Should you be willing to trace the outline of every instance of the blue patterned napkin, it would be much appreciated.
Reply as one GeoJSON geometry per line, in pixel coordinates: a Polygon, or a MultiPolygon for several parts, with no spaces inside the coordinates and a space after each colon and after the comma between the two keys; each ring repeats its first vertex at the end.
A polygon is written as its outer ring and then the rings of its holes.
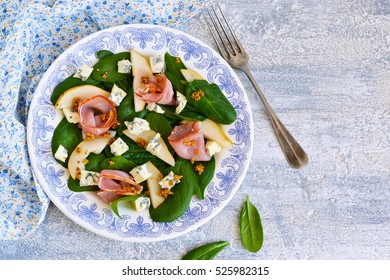
{"type": "Polygon", "coordinates": [[[125,1],[101,0],[40,0],[36,1],[18,0],[16,1],[1,1],[0,7],[0,110],[0,239],[20,239],[32,232],[43,220],[49,204],[49,200],[38,184],[31,169],[26,142],[26,131],[27,115],[32,96],[41,77],[50,65],[65,49],[78,40],[101,29],[123,24],[136,23],[149,23],[177,27],[183,22],[198,13],[206,0],[196,0],[188,1],[182,0],[158,1],[142,0],[125,1]]]}

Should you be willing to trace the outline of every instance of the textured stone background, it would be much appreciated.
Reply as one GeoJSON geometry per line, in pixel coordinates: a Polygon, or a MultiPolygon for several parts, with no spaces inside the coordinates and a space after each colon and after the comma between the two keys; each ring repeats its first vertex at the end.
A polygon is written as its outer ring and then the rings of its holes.
{"type": "MultiPolygon", "coordinates": [[[[231,245],[218,254],[218,259],[390,259],[390,92],[390,4],[388,0],[348,0],[344,1],[310,0],[246,0],[245,4],[241,1],[225,1],[227,16],[250,55],[250,66],[256,79],[279,117],[307,151],[311,163],[301,171],[290,168],[283,157],[263,108],[252,87],[242,72],[237,71],[251,101],[255,126],[255,146],[250,168],[238,192],[225,209],[205,225],[183,236],[162,242],[137,244],[110,240],[86,231],[63,215],[54,205],[50,205],[45,221],[34,233],[20,241],[0,241],[0,259],[178,259],[190,249],[204,243],[221,240],[231,241],[231,245]],[[259,210],[263,223],[265,239],[262,250],[256,254],[247,252],[242,246],[238,226],[239,211],[247,194],[259,210]]],[[[183,26],[183,30],[214,46],[211,36],[207,31],[203,19],[198,17],[191,20],[183,26]]]]}

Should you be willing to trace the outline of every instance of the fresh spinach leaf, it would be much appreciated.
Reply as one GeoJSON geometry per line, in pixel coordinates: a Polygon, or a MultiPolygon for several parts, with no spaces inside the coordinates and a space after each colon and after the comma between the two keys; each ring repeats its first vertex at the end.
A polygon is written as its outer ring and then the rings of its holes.
{"type": "Polygon", "coordinates": [[[185,92],[187,83],[184,79],[185,78],[181,79],[175,74],[169,71],[165,71],[165,73],[167,77],[171,83],[174,90],[183,93],[185,92]]]}
{"type": "Polygon", "coordinates": [[[144,163],[155,158],[155,156],[150,153],[144,148],[139,146],[132,140],[126,136],[120,138],[126,143],[129,148],[122,156],[131,161],[137,165],[143,164],[144,163]]]}
{"type": "Polygon", "coordinates": [[[237,114],[234,108],[216,84],[210,84],[205,80],[195,80],[187,85],[185,94],[187,98],[189,104],[192,106],[203,115],[212,120],[218,123],[225,124],[230,124],[236,120],[237,114]],[[197,95],[197,99],[194,95],[197,95]]]}
{"type": "MultiPolygon", "coordinates": [[[[55,154],[59,146],[61,145],[67,150],[69,155],[83,139],[81,130],[77,126],[76,124],[69,123],[64,117],[60,122],[55,129],[53,134],[51,146],[52,154],[55,154]]],[[[65,162],[65,163],[56,159],[62,166],[67,167],[68,157],[65,162]]]]}
{"type": "Polygon", "coordinates": [[[184,94],[186,87],[187,82],[186,82],[185,78],[181,72],[181,69],[186,69],[185,65],[184,64],[180,58],[178,57],[173,56],[168,53],[165,54],[165,59],[166,69],[165,73],[167,77],[171,82],[174,89],[175,90],[180,92],[184,94]]]}
{"type": "Polygon", "coordinates": [[[161,105],[159,106],[165,111],[164,115],[169,119],[175,121],[179,121],[184,120],[191,121],[198,120],[202,121],[206,119],[206,117],[202,115],[197,112],[192,108],[187,108],[186,110],[187,105],[184,109],[180,114],[176,114],[175,112],[175,108],[171,106],[167,106],[161,105]]]}
{"type": "Polygon", "coordinates": [[[121,217],[118,210],[118,206],[120,202],[134,202],[137,198],[145,196],[143,195],[128,195],[117,199],[111,202],[111,204],[110,204],[113,211],[118,217],[121,217]]]}
{"type": "Polygon", "coordinates": [[[99,164],[99,167],[101,170],[106,169],[121,170],[127,172],[131,171],[133,168],[137,166],[138,165],[126,157],[120,156],[113,156],[115,157],[106,158],[102,160],[99,164]]]}
{"type": "Polygon", "coordinates": [[[110,56],[114,54],[114,53],[108,50],[101,50],[96,53],[98,54],[96,54],[99,60],[110,56]]]}
{"type": "Polygon", "coordinates": [[[79,78],[75,78],[73,75],[68,77],[57,85],[54,89],[50,99],[54,106],[58,99],[62,94],[62,93],[71,88],[74,87],[82,85],[87,85],[85,84],[94,85],[103,88],[102,84],[100,82],[90,78],[84,81],[79,78]]]}
{"type": "Polygon", "coordinates": [[[186,255],[182,257],[182,260],[211,260],[223,249],[227,246],[231,244],[230,243],[226,241],[220,241],[207,244],[206,244],[191,250],[186,255]]]}
{"type": "Polygon", "coordinates": [[[125,59],[130,60],[130,52],[122,52],[105,57],[101,59],[94,65],[94,69],[91,74],[91,77],[95,80],[103,82],[109,82],[114,83],[128,78],[131,74],[118,73],[118,69],[117,62],[125,59]]]}
{"type": "Polygon", "coordinates": [[[242,208],[240,215],[240,231],[241,237],[245,247],[251,252],[256,252],[260,250],[262,246],[263,242],[263,230],[259,213],[256,207],[249,201],[249,197],[246,195],[246,201],[242,208]]]}
{"type": "Polygon", "coordinates": [[[167,51],[164,58],[166,66],[166,71],[167,71],[175,75],[178,79],[183,80],[185,80],[185,78],[182,73],[181,70],[182,69],[186,69],[186,67],[182,61],[181,58],[170,55],[167,51]]]}
{"type": "Polygon", "coordinates": [[[160,133],[163,140],[166,144],[170,152],[173,153],[173,149],[169,143],[168,138],[172,131],[172,128],[168,120],[161,114],[154,112],[150,112],[145,118],[148,122],[150,126],[150,128],[158,133],[160,133]]]}
{"type": "Polygon", "coordinates": [[[197,183],[197,179],[195,173],[193,172],[191,163],[188,161],[180,158],[176,160],[175,166],[171,169],[175,174],[183,176],[180,183],[177,184],[170,190],[174,193],[165,199],[163,203],[156,208],[150,207],[149,212],[151,217],[153,221],[160,222],[169,222],[173,221],[182,216],[189,206],[193,193],[195,187],[197,183]]]}
{"type": "Polygon", "coordinates": [[[80,180],[73,179],[73,178],[69,176],[68,183],[67,185],[69,189],[70,190],[74,192],[94,191],[98,191],[99,189],[99,187],[97,186],[80,186],[79,181],[80,180]]]}
{"type": "Polygon", "coordinates": [[[215,159],[213,156],[210,161],[204,162],[195,162],[193,166],[195,167],[200,164],[200,165],[204,167],[204,171],[199,175],[197,173],[198,184],[198,188],[199,189],[195,190],[195,194],[201,199],[204,199],[204,193],[206,188],[213,178],[215,170],[215,159]]]}
{"type": "Polygon", "coordinates": [[[99,166],[100,164],[100,162],[107,158],[106,157],[104,154],[97,154],[91,153],[87,158],[87,164],[85,165],[85,169],[91,171],[95,172],[99,172],[103,169],[99,166]]]}

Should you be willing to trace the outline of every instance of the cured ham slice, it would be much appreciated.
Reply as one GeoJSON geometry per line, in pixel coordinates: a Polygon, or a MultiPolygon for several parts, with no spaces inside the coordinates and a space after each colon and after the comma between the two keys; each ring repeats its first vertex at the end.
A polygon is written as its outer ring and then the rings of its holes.
{"type": "Polygon", "coordinates": [[[131,178],[129,174],[123,171],[117,170],[106,170],[101,170],[98,181],[98,186],[102,191],[111,192],[120,195],[132,195],[142,193],[143,187],[137,183],[131,178]]]}
{"type": "Polygon", "coordinates": [[[198,161],[207,161],[211,159],[211,157],[206,151],[205,146],[205,142],[203,133],[201,129],[201,121],[193,121],[177,126],[172,130],[171,134],[168,138],[168,140],[175,151],[179,156],[185,159],[193,160],[198,161]]]}
{"type": "Polygon", "coordinates": [[[102,134],[108,130],[112,125],[116,123],[117,119],[117,115],[116,111],[115,106],[109,99],[101,95],[97,95],[89,98],[83,101],[79,104],[78,111],[80,120],[80,124],[82,129],[85,133],[90,133],[96,135],[102,134]]]}
{"type": "Polygon", "coordinates": [[[97,194],[104,202],[108,204],[117,199],[121,197],[123,197],[124,196],[111,191],[103,191],[101,190],[97,192],[97,194]]]}
{"type": "Polygon", "coordinates": [[[142,77],[143,82],[141,88],[136,88],[135,91],[136,95],[146,102],[149,103],[156,103],[164,105],[176,105],[176,100],[174,96],[174,91],[172,85],[170,81],[165,74],[159,74],[154,76],[152,75],[146,75],[142,77]]]}

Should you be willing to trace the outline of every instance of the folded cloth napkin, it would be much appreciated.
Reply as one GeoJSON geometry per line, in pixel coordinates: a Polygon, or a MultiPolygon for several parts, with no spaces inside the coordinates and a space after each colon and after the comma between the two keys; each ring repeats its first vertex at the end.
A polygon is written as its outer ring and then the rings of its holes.
{"type": "Polygon", "coordinates": [[[135,23],[147,23],[163,25],[179,28],[180,24],[200,11],[206,0],[172,0],[168,1],[160,0],[155,1],[147,0],[122,1],[104,0],[40,0],[36,1],[19,0],[15,1],[3,1],[0,5],[0,104],[0,233],[0,239],[19,239],[28,235],[43,221],[49,204],[49,200],[34,177],[29,160],[26,141],[26,131],[27,115],[31,99],[42,75],[59,54],[76,41],[98,30],[117,25],[135,23]]]}

